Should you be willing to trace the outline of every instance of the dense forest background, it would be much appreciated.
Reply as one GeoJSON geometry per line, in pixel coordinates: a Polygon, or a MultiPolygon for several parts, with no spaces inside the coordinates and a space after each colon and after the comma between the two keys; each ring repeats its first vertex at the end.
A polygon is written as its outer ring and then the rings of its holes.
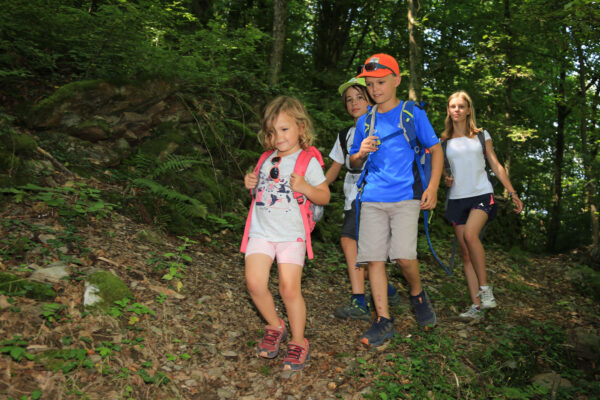
{"type": "MultiPolygon", "coordinates": [[[[490,240],[509,248],[554,252],[583,249],[598,260],[598,216],[600,64],[600,8],[595,0],[460,1],[264,0],[239,1],[199,0],[62,0],[6,0],[0,10],[0,164],[3,188],[18,188],[28,183],[45,183],[27,159],[45,154],[75,173],[123,183],[129,189],[103,199],[105,203],[178,234],[207,234],[229,228],[239,233],[249,201],[242,184],[243,173],[255,163],[261,149],[255,137],[263,106],[277,94],[291,94],[303,99],[317,127],[317,146],[327,155],[339,129],[350,123],[336,90],[371,53],[386,52],[398,58],[403,75],[398,97],[424,100],[434,128],[440,135],[443,130],[446,98],[455,90],[467,90],[474,100],[479,124],[492,134],[496,150],[526,206],[521,216],[501,219],[488,232],[490,240]],[[101,109],[98,87],[109,84],[117,95],[131,88],[169,87],[156,96],[186,112],[186,118],[164,118],[147,123],[143,135],[128,136],[90,106],[87,119],[78,116],[80,124],[105,134],[89,142],[110,147],[125,136],[127,149],[118,160],[102,166],[76,156],[55,134],[74,134],[65,112],[88,89],[101,109]],[[59,122],[51,124],[57,110],[63,110],[59,122]]],[[[332,223],[320,224],[316,235],[323,241],[337,242],[342,200],[340,181],[327,217],[332,223]]],[[[447,240],[452,234],[438,210],[433,221],[433,240],[447,240]]],[[[438,196],[443,204],[444,188],[438,196]]]]}
{"type": "MultiPolygon", "coordinates": [[[[0,397],[10,399],[365,399],[597,399],[600,392],[600,255],[598,214],[600,166],[600,8],[597,0],[460,0],[402,1],[380,0],[3,0],[0,7],[0,372],[0,397]],[[452,276],[446,276],[430,254],[424,234],[418,240],[421,279],[436,309],[439,325],[426,333],[418,328],[408,297],[393,309],[396,337],[376,352],[357,343],[368,323],[334,318],[334,308],[347,302],[350,288],[339,237],[343,214],[342,178],[333,183],[332,200],[312,236],[316,259],[308,261],[301,280],[308,311],[306,333],[312,345],[309,365],[300,373],[281,372],[281,357],[268,361],[256,357],[256,340],[263,334],[263,323],[247,291],[239,245],[250,199],[242,178],[263,152],[256,136],[264,106],[279,93],[298,96],[306,105],[317,129],[316,146],[327,156],[340,129],[351,123],[336,90],[371,54],[386,51],[398,59],[403,75],[398,97],[425,101],[427,113],[438,135],[443,131],[447,96],[464,89],[473,97],[479,125],[490,132],[498,155],[525,204],[524,212],[515,215],[500,184],[495,186],[501,214],[485,232],[487,270],[500,306],[476,321],[466,322],[456,316],[471,302],[458,259],[452,276]],[[104,300],[97,306],[88,303],[91,286],[97,285],[104,300]]],[[[436,252],[446,264],[452,252],[453,229],[443,218],[445,191],[442,186],[429,229],[436,252]]],[[[390,265],[388,276],[401,294],[408,290],[400,271],[390,265]]],[[[270,288],[276,294],[279,279],[273,267],[270,288]]],[[[280,311],[285,307],[280,297],[274,295],[280,311]]]]}

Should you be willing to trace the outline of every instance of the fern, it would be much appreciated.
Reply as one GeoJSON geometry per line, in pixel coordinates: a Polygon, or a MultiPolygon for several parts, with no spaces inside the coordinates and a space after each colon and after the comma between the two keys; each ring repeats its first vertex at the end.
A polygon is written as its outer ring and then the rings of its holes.
{"type": "Polygon", "coordinates": [[[154,195],[174,203],[170,204],[178,212],[187,217],[197,217],[206,218],[207,214],[207,210],[206,206],[195,199],[191,197],[164,186],[152,180],[144,178],[137,178],[133,180],[135,185],[146,188],[154,195]]]}
{"type": "Polygon", "coordinates": [[[159,163],[159,165],[150,173],[149,178],[154,179],[163,174],[168,172],[175,171],[181,171],[188,168],[193,165],[201,164],[202,161],[184,156],[169,155],[165,161],[159,163]]]}
{"type": "Polygon", "coordinates": [[[151,157],[141,152],[139,152],[133,157],[132,162],[136,169],[136,175],[141,176],[146,175],[147,171],[151,170],[155,167],[156,163],[156,159],[151,157]]]}

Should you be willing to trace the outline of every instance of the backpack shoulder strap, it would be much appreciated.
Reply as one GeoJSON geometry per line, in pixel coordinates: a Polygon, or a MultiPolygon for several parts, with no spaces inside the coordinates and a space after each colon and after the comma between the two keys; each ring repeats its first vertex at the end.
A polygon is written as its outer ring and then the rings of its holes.
{"type": "Polygon", "coordinates": [[[348,143],[348,134],[349,130],[352,128],[351,126],[341,129],[338,134],[339,142],[343,152],[344,159],[347,157],[348,153],[348,147],[347,149],[348,143]]]}
{"type": "Polygon", "coordinates": [[[416,130],[414,127],[414,117],[413,110],[415,105],[415,101],[405,101],[403,103],[399,118],[399,126],[410,146],[414,149],[417,144],[416,137],[416,130]]]}
{"type": "Polygon", "coordinates": [[[444,159],[444,166],[446,170],[447,175],[450,176],[451,174],[451,170],[448,158],[447,157],[447,152],[448,138],[445,139],[441,141],[441,146],[443,151],[444,159]]]}
{"type": "Polygon", "coordinates": [[[365,118],[365,131],[367,134],[367,136],[373,136],[375,133],[375,117],[377,109],[377,104],[375,104],[367,114],[365,118]]]}
{"type": "MultiPolygon", "coordinates": [[[[305,231],[307,255],[310,260],[314,257],[312,249],[310,224],[308,219],[309,207],[309,202],[302,193],[294,192],[293,194],[298,203],[305,231]]],[[[313,146],[311,146],[306,149],[302,150],[299,155],[294,168],[294,172],[300,175],[304,176],[312,158],[316,158],[322,169],[324,166],[324,162],[321,154],[317,148],[313,146]]]]}
{"type": "MultiPolygon", "coordinates": [[[[239,250],[243,253],[245,253],[247,245],[249,238],[249,232],[251,224],[252,215],[255,201],[254,194],[254,190],[251,190],[250,192],[252,200],[250,205],[249,212],[247,217],[243,235],[242,242],[239,250]]],[[[253,171],[254,173],[258,173],[262,165],[265,161],[273,152],[273,150],[269,150],[262,153],[253,171]]]]}
{"type": "Polygon", "coordinates": [[[477,134],[477,136],[479,140],[482,147],[482,150],[485,158],[487,154],[486,154],[485,135],[484,130],[480,130],[477,134]]]}
{"type": "Polygon", "coordinates": [[[295,164],[294,172],[300,175],[304,176],[308,167],[310,161],[313,157],[316,158],[322,168],[324,167],[324,161],[320,152],[316,147],[311,146],[301,151],[295,164]]]}
{"type": "Polygon", "coordinates": [[[262,153],[253,171],[254,173],[258,173],[259,170],[262,165],[266,160],[274,151],[273,150],[269,150],[262,153]]]}

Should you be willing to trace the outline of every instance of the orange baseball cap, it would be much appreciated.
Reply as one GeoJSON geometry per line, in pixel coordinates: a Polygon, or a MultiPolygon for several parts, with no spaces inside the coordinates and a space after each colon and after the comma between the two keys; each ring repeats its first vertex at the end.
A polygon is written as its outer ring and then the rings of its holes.
{"type": "Polygon", "coordinates": [[[400,76],[399,66],[395,58],[387,54],[381,53],[370,56],[360,68],[360,71],[357,77],[383,77],[393,73],[397,76],[400,76]]]}

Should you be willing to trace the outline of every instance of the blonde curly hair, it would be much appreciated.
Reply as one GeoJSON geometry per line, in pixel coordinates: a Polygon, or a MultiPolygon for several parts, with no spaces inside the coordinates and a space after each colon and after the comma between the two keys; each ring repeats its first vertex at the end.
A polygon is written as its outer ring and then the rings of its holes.
{"type": "Polygon", "coordinates": [[[258,134],[259,141],[266,150],[276,150],[273,141],[273,136],[275,132],[274,123],[279,114],[284,112],[294,119],[299,127],[302,133],[299,139],[300,148],[305,149],[312,145],[314,138],[314,130],[312,121],[307,112],[304,106],[297,98],[290,96],[279,96],[274,99],[266,106],[263,117],[261,121],[261,129],[258,134]]]}

